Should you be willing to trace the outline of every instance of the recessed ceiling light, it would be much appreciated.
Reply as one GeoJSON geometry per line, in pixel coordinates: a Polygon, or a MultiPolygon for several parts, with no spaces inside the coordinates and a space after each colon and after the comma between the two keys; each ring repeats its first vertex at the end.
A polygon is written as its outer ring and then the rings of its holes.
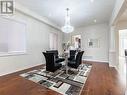
{"type": "Polygon", "coordinates": [[[94,22],[96,23],[97,21],[95,18],[94,22]]]}
{"type": "Polygon", "coordinates": [[[94,1],[94,0],[90,0],[92,4],[94,1]]]}

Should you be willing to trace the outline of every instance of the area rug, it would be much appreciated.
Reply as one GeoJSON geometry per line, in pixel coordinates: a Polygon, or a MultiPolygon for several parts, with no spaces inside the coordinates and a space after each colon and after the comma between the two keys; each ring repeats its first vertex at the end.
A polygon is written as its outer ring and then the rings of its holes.
{"type": "Polygon", "coordinates": [[[27,79],[36,83],[50,89],[55,91],[64,95],[80,95],[80,94],[90,72],[92,67],[92,65],[86,64],[81,64],[78,69],[79,70],[73,70],[69,69],[67,74],[64,66],[59,70],[58,70],[55,72],[54,73],[46,71],[45,68],[45,67],[41,69],[37,70],[30,71],[22,74],[20,76],[25,78],[26,79],[27,79]]]}

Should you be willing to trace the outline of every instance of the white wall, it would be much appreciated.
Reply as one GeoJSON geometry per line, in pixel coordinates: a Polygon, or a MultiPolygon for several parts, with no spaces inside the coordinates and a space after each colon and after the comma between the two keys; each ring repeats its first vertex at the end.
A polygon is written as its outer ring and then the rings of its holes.
{"type": "Polygon", "coordinates": [[[4,32],[0,32],[0,52],[8,52],[8,46],[7,42],[8,44],[8,38],[7,40],[6,36],[8,33],[6,32],[2,33],[4,32]]]}
{"type": "Polygon", "coordinates": [[[13,17],[13,18],[18,19],[25,21],[27,26],[26,29],[26,48],[27,53],[23,55],[19,55],[7,56],[0,57],[0,76],[3,75],[14,72],[24,69],[39,65],[46,62],[45,61],[43,54],[42,53],[42,52],[49,49],[49,33],[52,32],[57,33],[58,35],[58,43],[59,41],[58,48],[60,52],[62,49],[62,44],[61,46],[62,40],[62,32],[61,32],[58,30],[39,21],[31,17],[25,15],[18,12],[16,12],[14,16],[13,17]]]}
{"type": "MultiPolygon", "coordinates": [[[[0,31],[1,29],[0,34],[0,52],[8,52],[8,39],[5,37],[8,35],[8,31],[4,32],[1,32],[1,31],[5,31],[6,28],[0,28],[0,31]]],[[[3,27],[2,21],[0,24],[1,27],[3,27]]],[[[0,17],[0,22],[2,20],[0,17]]],[[[4,24],[5,24],[5,23],[4,22],[4,24]]]]}
{"type": "Polygon", "coordinates": [[[95,61],[99,61],[108,62],[108,57],[109,53],[108,55],[109,43],[109,28],[108,24],[104,23],[105,24],[98,24],[85,27],[82,27],[77,29],[73,32],[70,34],[65,34],[64,37],[64,42],[67,42],[69,39],[71,42],[71,36],[76,35],[81,35],[81,40],[82,48],[85,52],[84,57],[86,60],[95,61]],[[88,39],[99,39],[100,44],[100,48],[89,48],[88,45],[88,39]]]}

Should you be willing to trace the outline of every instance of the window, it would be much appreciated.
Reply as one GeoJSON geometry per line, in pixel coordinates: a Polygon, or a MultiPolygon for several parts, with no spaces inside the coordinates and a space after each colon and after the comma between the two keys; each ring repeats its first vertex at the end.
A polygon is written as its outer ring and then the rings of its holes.
{"type": "Polygon", "coordinates": [[[58,48],[58,37],[56,33],[50,33],[50,50],[57,50],[58,48]]]}
{"type": "Polygon", "coordinates": [[[6,55],[21,54],[26,52],[26,45],[25,47],[26,43],[25,37],[26,35],[25,36],[26,32],[25,34],[26,30],[25,32],[26,29],[26,25],[23,23],[18,21],[12,20],[14,19],[4,18],[0,17],[0,56],[6,55]]]}

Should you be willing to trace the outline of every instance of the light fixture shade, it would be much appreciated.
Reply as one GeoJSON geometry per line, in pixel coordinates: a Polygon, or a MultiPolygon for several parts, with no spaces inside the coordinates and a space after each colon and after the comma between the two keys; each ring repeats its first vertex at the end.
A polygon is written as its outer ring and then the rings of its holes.
{"type": "Polygon", "coordinates": [[[74,31],[74,28],[75,27],[71,26],[70,21],[69,8],[66,9],[67,13],[65,17],[65,25],[60,29],[65,33],[70,33],[74,31]]]}
{"type": "Polygon", "coordinates": [[[70,25],[66,25],[62,27],[62,31],[66,33],[70,33],[73,32],[74,28],[74,27],[70,25]]]}

